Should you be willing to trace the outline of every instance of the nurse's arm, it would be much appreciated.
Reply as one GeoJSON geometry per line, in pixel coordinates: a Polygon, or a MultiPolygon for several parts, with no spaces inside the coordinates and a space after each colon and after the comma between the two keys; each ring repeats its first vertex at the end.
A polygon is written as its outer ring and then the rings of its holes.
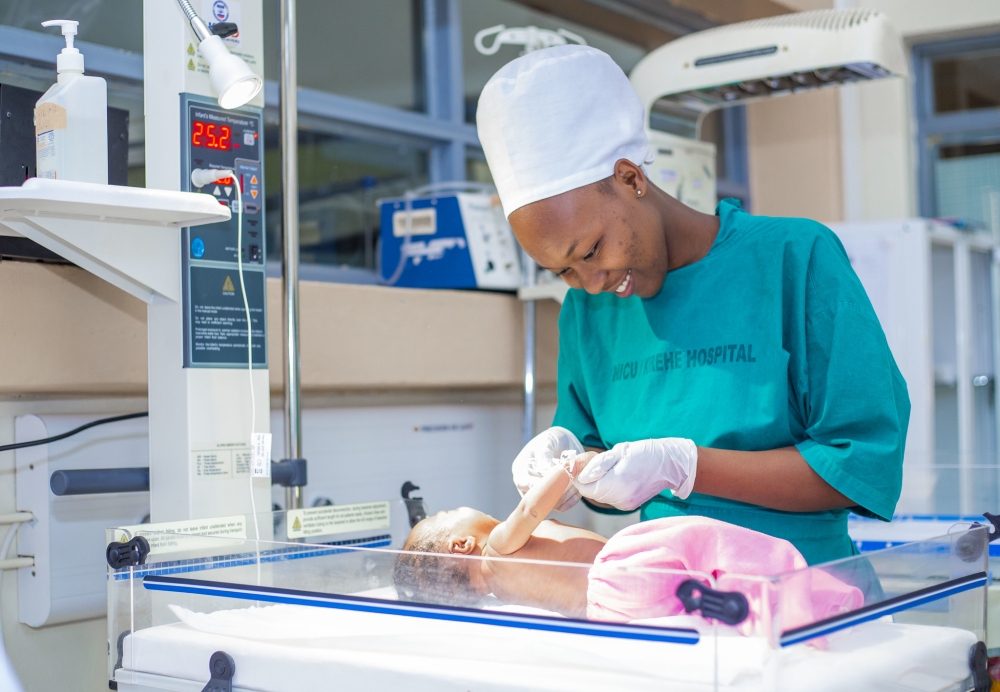
{"type": "Polygon", "coordinates": [[[836,490],[814,471],[795,447],[753,452],[736,451],[699,447],[694,491],[704,494],[789,512],[808,512],[850,507],[856,504],[836,490]]]}

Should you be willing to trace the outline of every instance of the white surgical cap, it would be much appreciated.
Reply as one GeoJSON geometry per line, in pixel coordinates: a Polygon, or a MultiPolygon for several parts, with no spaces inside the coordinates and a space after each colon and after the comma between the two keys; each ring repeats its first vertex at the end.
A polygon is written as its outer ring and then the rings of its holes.
{"type": "Polygon", "coordinates": [[[477,115],[478,134],[506,216],[522,206],[593,183],[613,175],[615,163],[620,159],[626,159],[637,165],[653,162],[644,128],[645,117],[642,104],[626,76],[607,54],[589,46],[566,45],[531,52],[506,64],[486,84],[479,99],[477,115]]]}

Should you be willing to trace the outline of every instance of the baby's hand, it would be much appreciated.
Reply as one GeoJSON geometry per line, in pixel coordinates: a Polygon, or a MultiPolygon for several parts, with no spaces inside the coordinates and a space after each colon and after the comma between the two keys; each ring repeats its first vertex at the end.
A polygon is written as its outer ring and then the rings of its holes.
{"type": "Polygon", "coordinates": [[[562,453],[561,460],[563,467],[572,479],[576,479],[580,473],[591,459],[598,454],[591,451],[578,454],[571,450],[567,450],[562,453]]]}

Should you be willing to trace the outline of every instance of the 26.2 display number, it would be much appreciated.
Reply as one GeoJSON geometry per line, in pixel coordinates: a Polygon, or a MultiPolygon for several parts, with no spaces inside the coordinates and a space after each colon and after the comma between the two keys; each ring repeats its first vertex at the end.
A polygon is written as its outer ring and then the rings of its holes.
{"type": "Polygon", "coordinates": [[[231,145],[231,129],[229,126],[213,124],[195,120],[192,124],[192,130],[191,141],[193,146],[204,147],[220,150],[228,150],[231,145]]]}

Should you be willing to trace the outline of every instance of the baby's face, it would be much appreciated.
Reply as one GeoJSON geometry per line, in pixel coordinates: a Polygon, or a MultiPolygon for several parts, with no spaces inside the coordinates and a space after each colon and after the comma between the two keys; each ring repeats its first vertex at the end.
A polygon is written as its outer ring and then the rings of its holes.
{"type": "Polygon", "coordinates": [[[434,516],[434,520],[444,526],[449,534],[454,537],[474,536],[478,539],[485,540],[496,525],[497,521],[485,513],[466,507],[461,507],[453,510],[437,512],[434,516]]]}

